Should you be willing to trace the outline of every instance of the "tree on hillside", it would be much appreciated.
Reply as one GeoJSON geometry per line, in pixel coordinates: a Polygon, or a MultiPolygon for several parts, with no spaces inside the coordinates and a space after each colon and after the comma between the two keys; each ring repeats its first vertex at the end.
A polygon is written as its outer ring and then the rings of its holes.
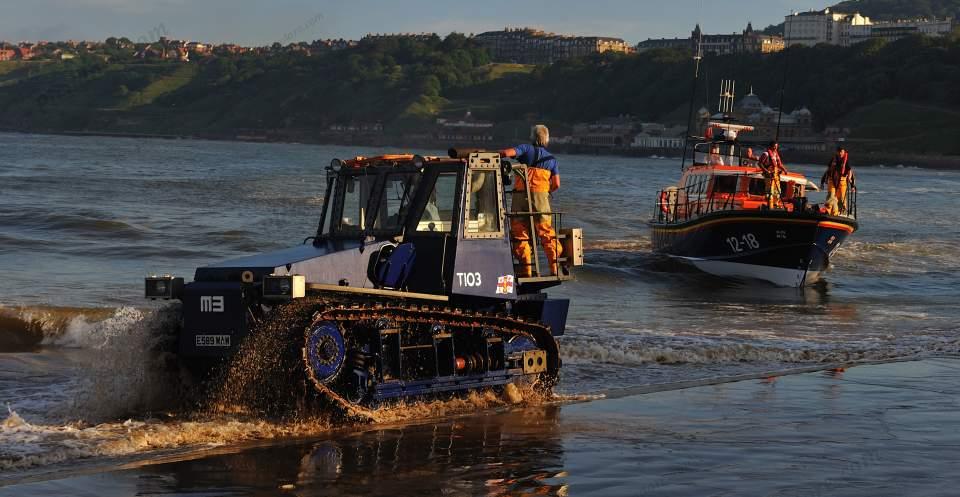
{"type": "Polygon", "coordinates": [[[847,0],[833,6],[832,9],[841,12],[858,12],[875,20],[891,20],[921,17],[957,17],[960,13],[960,0],[847,0]]]}

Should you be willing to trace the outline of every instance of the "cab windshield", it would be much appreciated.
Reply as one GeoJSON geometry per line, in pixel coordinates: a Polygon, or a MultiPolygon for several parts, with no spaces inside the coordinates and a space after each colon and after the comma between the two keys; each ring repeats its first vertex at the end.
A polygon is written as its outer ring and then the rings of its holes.
{"type": "Polygon", "coordinates": [[[341,233],[369,232],[374,233],[399,233],[404,225],[420,176],[418,172],[389,172],[391,173],[342,175],[337,178],[337,194],[335,198],[340,199],[339,208],[333,208],[333,214],[340,213],[334,228],[341,233]]]}

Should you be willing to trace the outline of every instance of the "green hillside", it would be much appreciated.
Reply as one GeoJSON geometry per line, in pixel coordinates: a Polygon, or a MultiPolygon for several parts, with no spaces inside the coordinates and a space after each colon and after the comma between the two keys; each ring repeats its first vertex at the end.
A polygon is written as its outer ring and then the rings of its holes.
{"type": "MultiPolygon", "coordinates": [[[[858,13],[871,18],[872,21],[889,21],[919,18],[960,18],[960,0],[846,0],[830,7],[833,11],[847,13],[858,13]]],[[[766,34],[784,35],[784,22],[769,26],[762,31],[766,34]]]]}
{"type": "Polygon", "coordinates": [[[889,151],[906,151],[919,154],[934,153],[960,155],[960,143],[957,139],[960,134],[960,111],[896,100],[884,100],[860,108],[841,119],[837,124],[853,129],[852,139],[870,144],[871,149],[889,151]]]}
{"type": "Polygon", "coordinates": [[[875,20],[888,20],[905,19],[921,17],[935,17],[939,18],[960,16],[960,0],[849,0],[833,5],[833,9],[840,12],[858,12],[875,20]]]}
{"type": "Polygon", "coordinates": [[[881,141],[884,148],[914,150],[921,143],[925,152],[959,153],[949,136],[956,131],[954,115],[960,108],[960,36],[937,38],[913,37],[891,43],[875,40],[850,47],[795,47],[783,53],[767,55],[708,56],[703,62],[699,87],[691,89],[692,61],[685,51],[654,50],[632,55],[605,54],[536,67],[490,63],[486,53],[463,35],[419,41],[402,37],[363,41],[358,47],[311,56],[293,53],[208,57],[188,63],[123,60],[109,63],[93,55],[60,62],[0,64],[0,129],[28,131],[80,131],[224,136],[269,134],[297,139],[336,139],[335,130],[344,127],[369,133],[397,136],[429,135],[437,117],[463,116],[468,111],[477,118],[495,122],[494,135],[507,141],[523,136],[531,121],[543,121],[560,130],[569,130],[572,124],[627,114],[645,121],[683,123],[692,89],[697,106],[714,107],[721,79],[736,78],[742,96],[750,87],[769,105],[777,106],[786,68],[788,73],[784,109],[810,108],[820,129],[835,124],[853,127],[855,137],[881,141]],[[906,132],[896,133],[905,121],[911,123],[906,132]]]}

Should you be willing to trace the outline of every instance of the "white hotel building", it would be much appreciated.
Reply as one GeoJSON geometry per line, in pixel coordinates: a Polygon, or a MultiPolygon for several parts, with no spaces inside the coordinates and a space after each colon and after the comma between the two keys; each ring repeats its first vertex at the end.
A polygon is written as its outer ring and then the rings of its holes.
{"type": "Polygon", "coordinates": [[[929,36],[940,36],[950,32],[954,26],[953,19],[920,19],[874,23],[869,18],[858,13],[850,14],[835,12],[828,8],[821,11],[814,11],[793,13],[785,17],[784,36],[786,45],[799,45],[812,46],[822,43],[833,45],[848,46],[874,38],[879,38],[891,41],[915,34],[921,34],[929,36]]]}

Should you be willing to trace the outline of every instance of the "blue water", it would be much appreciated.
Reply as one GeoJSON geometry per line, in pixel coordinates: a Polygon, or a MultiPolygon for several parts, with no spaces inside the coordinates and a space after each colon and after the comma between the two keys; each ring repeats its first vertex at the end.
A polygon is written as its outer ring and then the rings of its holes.
{"type": "MultiPolygon", "coordinates": [[[[679,177],[678,160],[559,155],[563,187],[554,200],[554,208],[565,212],[564,225],[584,228],[587,264],[577,275],[577,281],[554,291],[572,299],[567,335],[561,343],[565,364],[561,387],[564,392],[593,394],[640,385],[782,369],[839,361],[957,353],[960,349],[957,302],[960,298],[960,230],[955,213],[960,204],[960,173],[903,167],[868,167],[852,158],[858,177],[860,228],[834,258],[822,284],[801,290],[725,282],[694,272],[651,253],[648,226],[656,192],[679,177]]],[[[0,400],[26,422],[44,426],[39,440],[76,420],[97,418],[72,396],[93,361],[139,357],[135,343],[116,342],[159,325],[149,315],[155,305],[142,300],[142,279],[145,274],[168,273],[192,277],[194,267],[217,260],[294,245],[314,233],[322,204],[324,167],[331,160],[398,150],[309,145],[0,134],[0,336],[19,342],[32,321],[40,323],[42,344],[27,351],[0,353],[0,400]]],[[[821,166],[789,166],[817,179],[823,171],[821,166]]],[[[113,387],[135,398],[143,382],[113,387]]],[[[25,439],[0,437],[0,454],[13,445],[25,439]]],[[[117,363],[121,377],[127,367],[145,367],[133,359],[117,363]]],[[[424,154],[442,155],[442,151],[416,150],[424,154]]]]}

